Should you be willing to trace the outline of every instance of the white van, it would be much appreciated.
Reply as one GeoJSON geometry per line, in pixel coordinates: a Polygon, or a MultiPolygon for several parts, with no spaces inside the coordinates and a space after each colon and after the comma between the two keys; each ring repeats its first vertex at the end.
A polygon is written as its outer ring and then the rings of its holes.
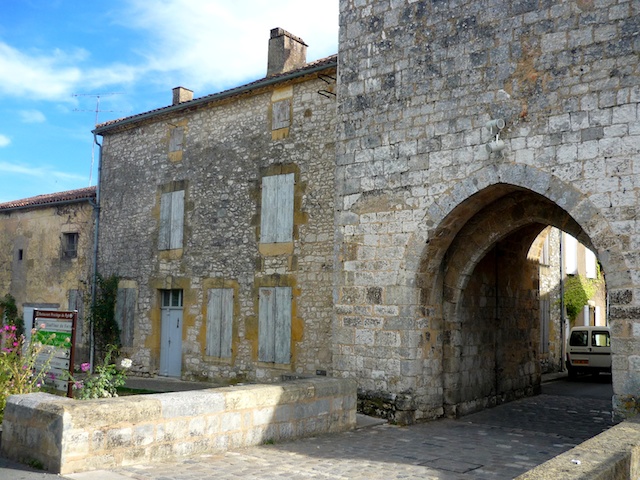
{"type": "Polygon", "coordinates": [[[611,358],[610,331],[609,327],[599,326],[581,326],[572,328],[567,343],[566,365],[569,377],[573,378],[579,373],[588,373],[611,372],[611,358]]]}

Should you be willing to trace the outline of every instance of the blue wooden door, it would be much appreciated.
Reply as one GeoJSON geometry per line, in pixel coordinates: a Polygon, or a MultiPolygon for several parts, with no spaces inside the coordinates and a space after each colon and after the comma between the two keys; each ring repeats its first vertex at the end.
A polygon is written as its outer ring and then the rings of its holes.
{"type": "Polygon", "coordinates": [[[182,309],[162,308],[162,315],[161,349],[160,364],[160,370],[159,374],[165,376],[180,377],[181,373],[182,353],[182,309]]]}

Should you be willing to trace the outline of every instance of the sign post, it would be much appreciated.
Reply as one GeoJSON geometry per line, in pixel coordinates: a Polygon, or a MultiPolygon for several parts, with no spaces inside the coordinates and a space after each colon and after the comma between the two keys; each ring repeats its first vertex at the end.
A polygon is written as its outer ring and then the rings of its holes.
{"type": "Polygon", "coordinates": [[[68,397],[72,398],[72,383],[69,379],[69,374],[72,374],[74,362],[75,338],[77,315],[77,311],[35,310],[33,318],[33,326],[37,330],[31,341],[39,341],[44,345],[43,352],[38,358],[36,364],[38,368],[43,368],[48,360],[48,373],[45,379],[45,384],[52,386],[55,390],[66,391],[68,397]]]}

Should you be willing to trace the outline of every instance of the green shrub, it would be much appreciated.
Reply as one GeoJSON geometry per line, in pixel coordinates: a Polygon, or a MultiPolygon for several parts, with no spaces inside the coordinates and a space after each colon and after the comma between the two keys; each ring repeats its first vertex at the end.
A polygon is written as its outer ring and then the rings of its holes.
{"type": "Polygon", "coordinates": [[[118,397],[117,389],[125,384],[126,378],[125,370],[131,367],[131,360],[126,358],[121,361],[119,368],[111,361],[113,354],[117,352],[117,346],[111,345],[107,347],[104,360],[102,364],[96,367],[93,374],[88,373],[91,369],[91,365],[87,363],[82,363],[81,368],[82,372],[89,375],[85,378],[79,381],[70,375],[70,378],[73,383],[73,387],[76,391],[75,398],[80,399],[89,399],[118,397]]]}

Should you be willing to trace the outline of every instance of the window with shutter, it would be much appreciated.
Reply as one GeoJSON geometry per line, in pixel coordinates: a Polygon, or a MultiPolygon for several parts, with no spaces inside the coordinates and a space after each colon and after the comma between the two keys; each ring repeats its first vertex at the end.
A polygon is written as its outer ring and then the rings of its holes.
{"type": "Polygon", "coordinates": [[[122,346],[127,347],[133,346],[134,317],[135,313],[136,289],[132,288],[119,288],[117,291],[115,313],[116,321],[120,329],[122,346]]]}
{"type": "Polygon", "coordinates": [[[70,289],[68,296],[69,300],[68,303],[68,307],[70,311],[77,310],[76,335],[76,345],[81,344],[83,340],[84,310],[84,295],[82,290],[76,289],[70,289]]]}
{"type": "Polygon", "coordinates": [[[169,152],[174,152],[183,150],[184,132],[184,127],[179,126],[170,128],[169,148],[169,152]]]}
{"type": "Polygon", "coordinates": [[[261,243],[276,243],[291,242],[293,237],[293,218],[294,196],[294,173],[289,174],[277,175],[263,177],[262,182],[261,230],[260,239],[261,243]]]}
{"type": "Polygon", "coordinates": [[[568,234],[564,233],[564,238],[565,240],[564,245],[565,249],[564,253],[565,261],[565,273],[569,275],[575,275],[578,273],[577,252],[577,247],[578,243],[575,238],[568,234]]]}
{"type": "Polygon", "coordinates": [[[286,128],[290,126],[290,118],[291,102],[290,98],[285,100],[277,101],[272,104],[272,130],[278,130],[276,129],[286,128]]]}
{"type": "Polygon", "coordinates": [[[232,353],[232,333],[233,311],[233,289],[229,288],[215,288],[208,291],[207,318],[206,353],[209,356],[223,358],[230,358],[232,353]]]}
{"type": "Polygon", "coordinates": [[[63,258],[77,258],[78,238],[78,232],[73,233],[63,233],[62,242],[63,240],[63,258]]]}
{"type": "Polygon", "coordinates": [[[259,289],[259,336],[258,340],[259,360],[265,362],[271,362],[285,364],[290,363],[291,337],[291,301],[292,289],[288,287],[264,287],[259,289]]]}
{"type": "Polygon", "coordinates": [[[161,198],[160,213],[159,249],[164,250],[182,248],[184,211],[184,191],[182,190],[162,194],[161,198]]]}

